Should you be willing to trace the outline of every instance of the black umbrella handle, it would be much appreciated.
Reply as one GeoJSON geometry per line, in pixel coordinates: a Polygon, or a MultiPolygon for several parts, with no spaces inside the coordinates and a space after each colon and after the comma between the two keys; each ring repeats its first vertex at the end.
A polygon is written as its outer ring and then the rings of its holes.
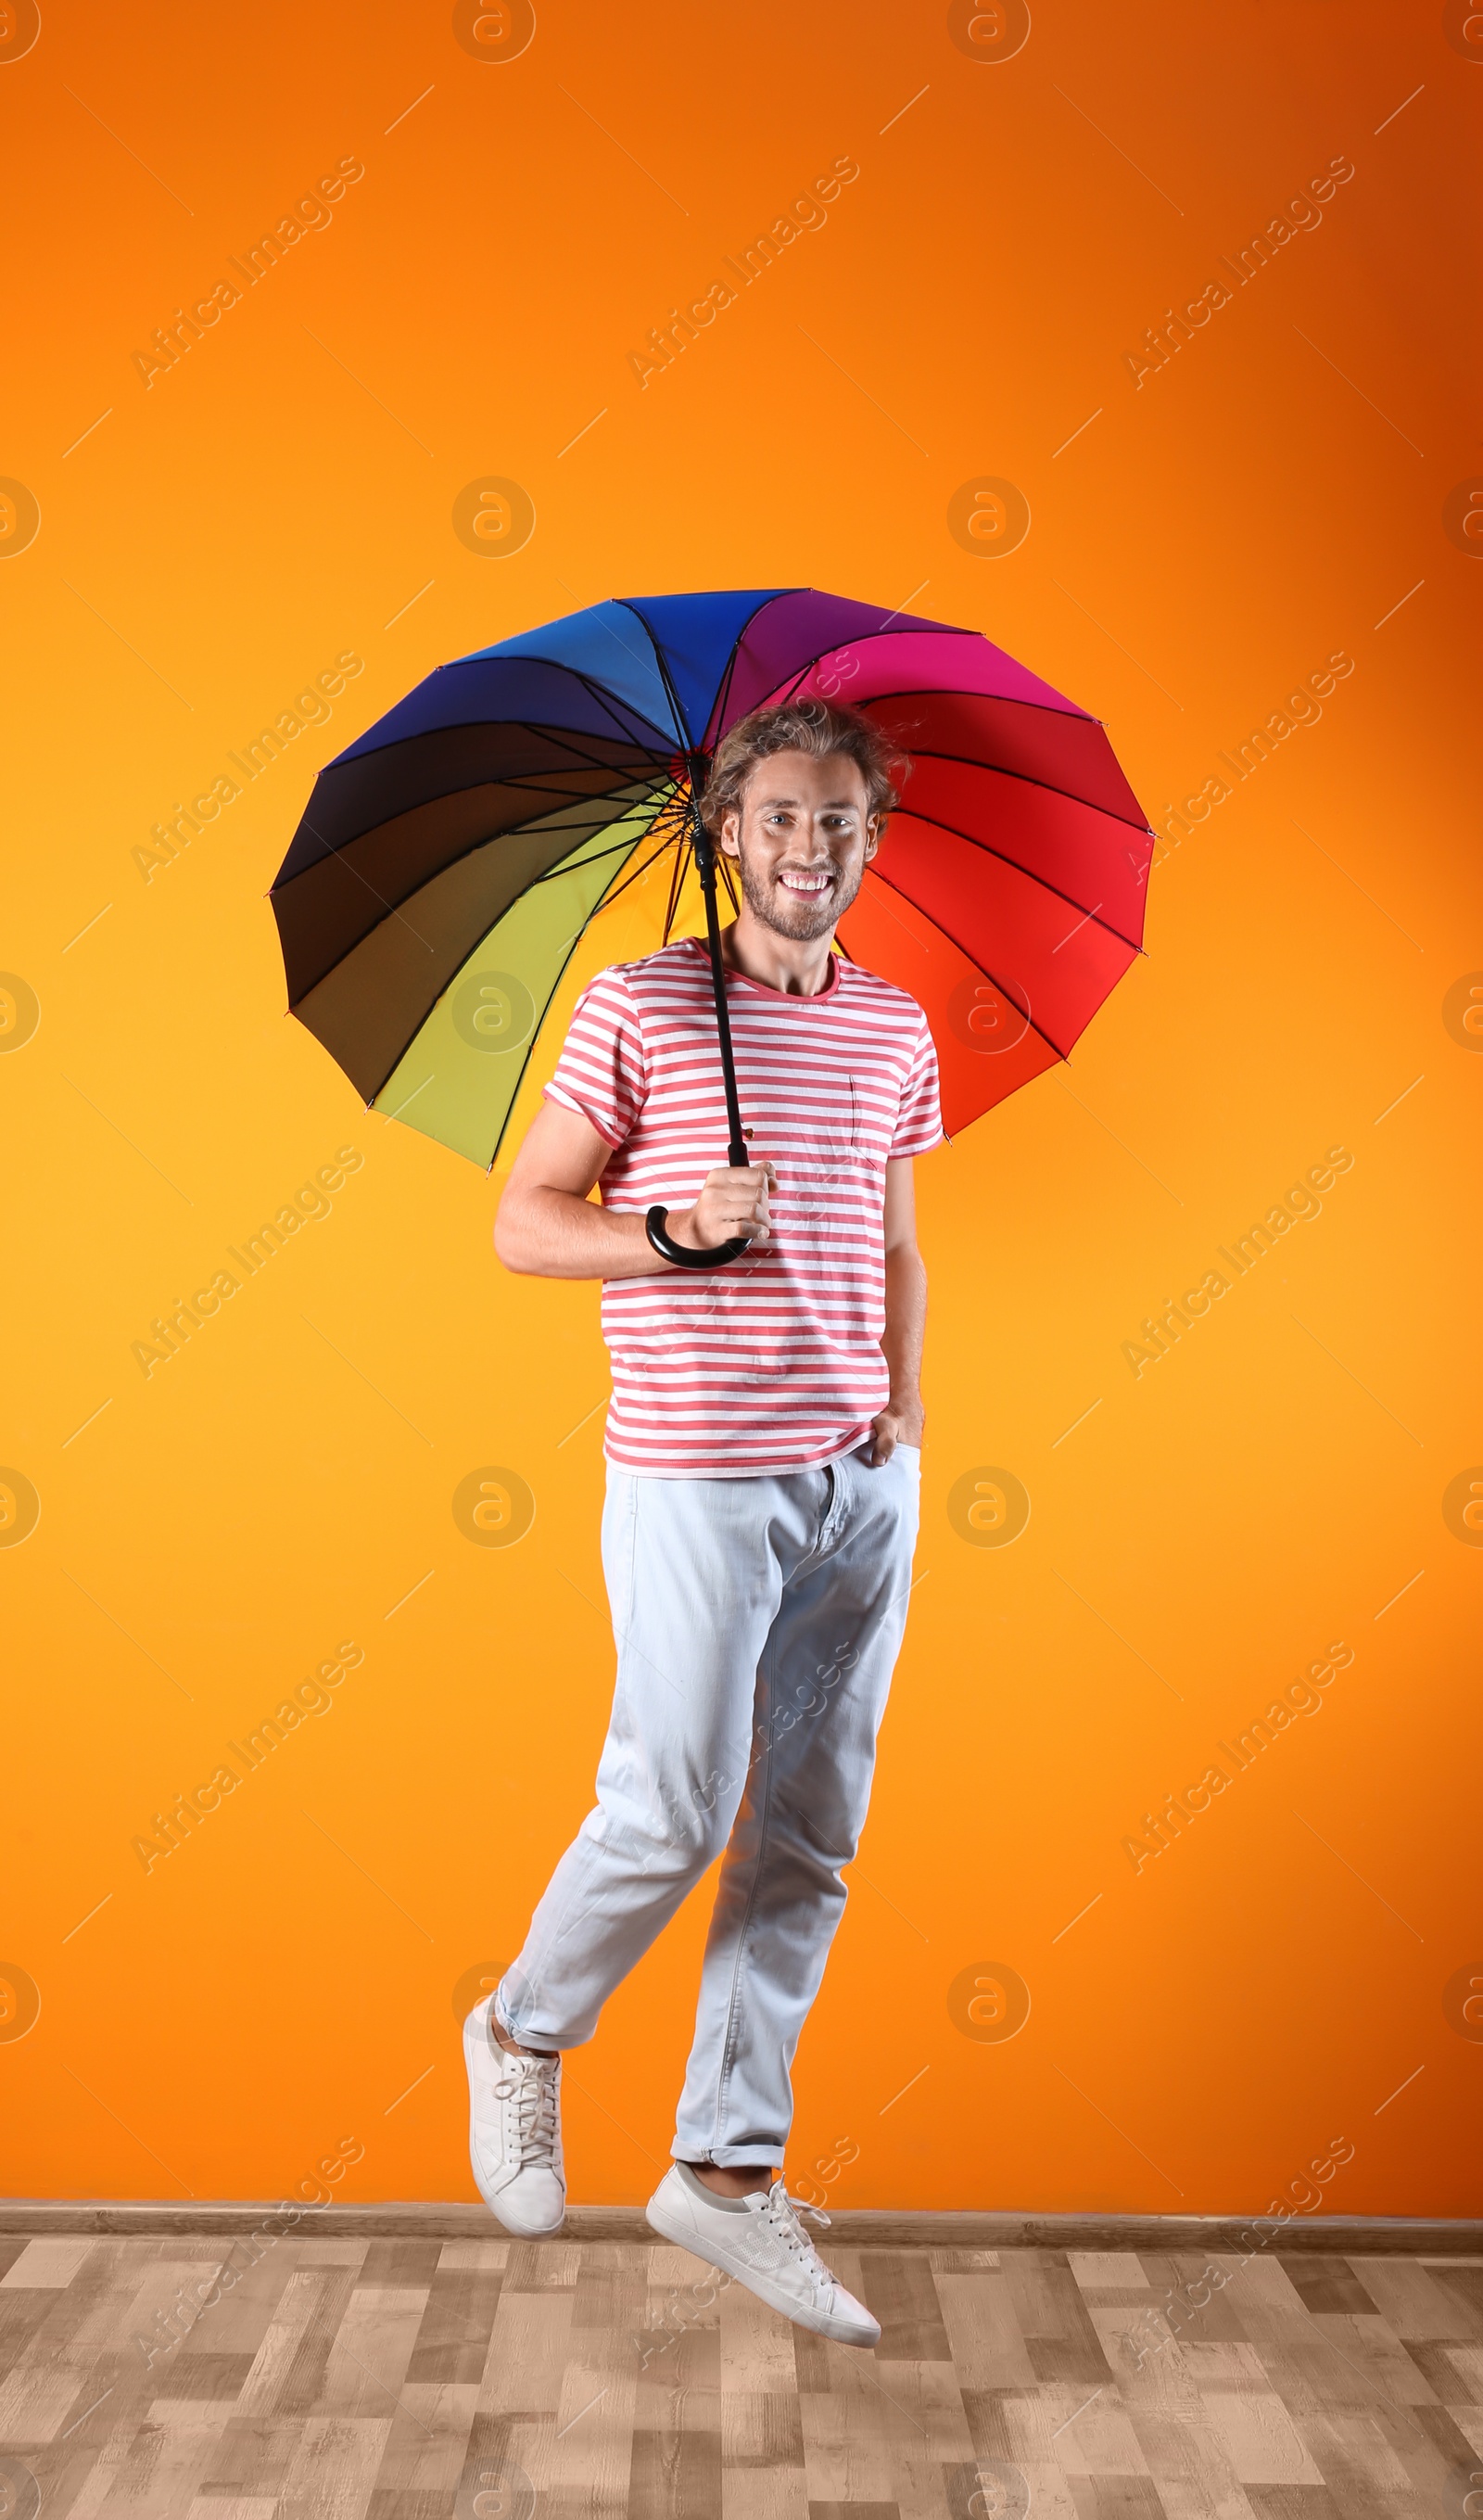
{"type": "Polygon", "coordinates": [[[672,1238],[665,1229],[668,1209],[656,1203],[646,1212],[646,1228],[648,1238],[652,1248],[667,1260],[684,1269],[695,1271],[713,1271],[729,1265],[749,1248],[749,1238],[731,1238],[716,1246],[697,1248],[681,1244],[672,1238]]]}
{"type": "MultiPolygon", "coordinates": [[[[697,756],[690,757],[692,804],[695,814],[694,850],[705,910],[708,946],[729,1133],[728,1164],[734,1168],[747,1168],[749,1157],[741,1120],[720,937],[714,845],[699,816],[698,802],[704,767],[697,756]]],[[[668,1209],[656,1204],[647,1211],[646,1230],[652,1248],[682,1269],[710,1272],[732,1264],[749,1248],[750,1237],[733,1238],[716,1246],[698,1249],[677,1243],[665,1231],[668,1209]]]]}

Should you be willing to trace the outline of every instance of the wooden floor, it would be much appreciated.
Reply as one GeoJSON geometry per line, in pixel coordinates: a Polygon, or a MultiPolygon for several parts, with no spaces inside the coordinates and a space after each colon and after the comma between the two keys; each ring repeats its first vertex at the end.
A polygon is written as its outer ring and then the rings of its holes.
{"type": "Polygon", "coordinates": [[[0,2513],[4,2520],[573,2520],[576,2514],[683,2515],[683,2520],[1419,2520],[1483,2510],[1483,2259],[1256,2254],[1249,2260],[1041,2250],[828,2249],[840,2276],[870,2304],[884,2332],[874,2354],[833,2346],[796,2329],[677,2249],[626,2243],[305,2239],[239,2240],[0,2236],[0,2513]],[[226,2251],[242,2278],[189,2320],[181,2305],[212,2293],[226,2251]]]}

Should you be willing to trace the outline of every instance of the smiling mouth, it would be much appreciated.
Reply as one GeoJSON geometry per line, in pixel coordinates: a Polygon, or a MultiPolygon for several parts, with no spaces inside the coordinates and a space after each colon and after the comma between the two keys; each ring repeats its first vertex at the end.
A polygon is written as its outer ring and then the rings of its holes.
{"type": "Polygon", "coordinates": [[[834,878],[831,869],[808,871],[791,869],[779,871],[776,879],[779,885],[801,897],[818,897],[832,885],[834,878]]]}

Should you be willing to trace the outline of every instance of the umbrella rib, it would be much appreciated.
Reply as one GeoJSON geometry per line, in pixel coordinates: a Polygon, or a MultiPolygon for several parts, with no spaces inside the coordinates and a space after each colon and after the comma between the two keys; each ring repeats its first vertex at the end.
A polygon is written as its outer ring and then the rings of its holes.
{"type": "MultiPolygon", "coordinates": [[[[382,902],[389,914],[397,914],[397,905],[382,894],[346,853],[384,831],[394,816],[337,843],[331,843],[309,819],[307,809],[298,827],[326,840],[324,855],[299,869],[283,883],[274,885],[270,898],[286,897],[293,885],[334,859],[341,859],[346,867],[382,902]]],[[[453,858],[445,862],[449,868],[472,851],[502,837],[513,836],[527,831],[538,818],[523,812],[519,821],[500,829],[482,832],[453,858]]],[[[546,792],[554,798],[553,813],[567,804],[599,803],[605,800],[584,791],[550,788],[546,792]]],[[[412,810],[424,810],[427,805],[443,804],[448,797],[467,793],[469,789],[448,789],[412,810]]],[[[430,878],[423,875],[404,898],[413,898],[430,878]]],[[[517,782],[511,780],[500,784],[514,787],[517,782]]],[[[434,873],[446,871],[440,867],[434,873]]]]}
{"type": "MultiPolygon", "coordinates": [[[[572,872],[571,862],[567,860],[560,863],[534,878],[517,898],[522,898],[545,882],[555,880],[572,872]]],[[[610,855],[630,854],[637,843],[626,841],[617,843],[607,849],[591,851],[579,862],[584,865],[594,864],[610,855]]]]}
{"type": "MultiPolygon", "coordinates": [[[[430,944],[404,915],[400,906],[388,900],[360,869],[352,864],[343,854],[344,850],[353,845],[353,841],[340,844],[328,844],[325,856],[313,863],[317,867],[328,863],[331,858],[340,858],[348,871],[356,877],[381,904],[387,917],[396,919],[403,925],[430,952],[434,950],[430,944]]],[[[307,829],[318,838],[323,836],[309,821],[307,811],[300,821],[299,829],[307,829]]],[[[277,889],[276,885],[270,893],[269,898],[276,898],[277,889]]],[[[312,872],[308,867],[299,871],[301,875],[312,872]]],[[[283,889],[286,894],[290,886],[286,884],[283,889]]],[[[298,878],[291,878],[290,884],[298,878]]],[[[378,926],[384,922],[376,922],[378,926]]],[[[317,980],[313,985],[320,985],[317,980]]]]}
{"type": "MultiPolygon", "coordinates": [[[[583,933],[610,896],[606,887],[604,893],[572,939],[553,978],[539,1021],[534,1026],[485,1170],[491,1172],[508,1130],[517,1099],[553,1000],[583,933]]],[[[643,845],[642,839],[634,843],[635,849],[643,845]]]]}
{"type": "MultiPolygon", "coordinates": [[[[632,723],[624,724],[610,703],[603,687],[578,669],[558,658],[536,657],[518,660],[539,663],[565,674],[599,703],[615,731],[616,739],[634,746],[641,742],[633,728],[641,724],[657,742],[644,744],[642,748],[655,750],[666,741],[664,731],[633,709],[630,713],[632,723]]],[[[368,760],[398,745],[429,736],[447,735],[470,725],[517,725],[528,730],[549,726],[552,721],[489,716],[458,719],[418,729],[415,736],[399,731],[381,743],[351,750],[326,765],[326,771],[344,766],[347,762],[368,760]]],[[[499,661],[488,657],[466,657],[436,669],[436,674],[452,673],[463,666],[499,661]]],[[[406,706],[416,695],[414,691],[400,706],[406,706]]],[[[564,741],[569,731],[560,730],[564,741]]]]}
{"type": "Polygon", "coordinates": [[[991,700],[1010,707],[1029,709],[1046,716],[1055,716],[1101,729],[1105,734],[1104,723],[1091,713],[1069,703],[1056,709],[1044,702],[1002,693],[981,693],[933,685],[908,687],[872,695],[858,705],[871,708],[883,700],[941,698],[991,700]]]}
{"type": "Polygon", "coordinates": [[[1100,917],[1060,887],[1002,851],[948,823],[910,807],[897,809],[915,820],[958,837],[984,854],[990,855],[1044,890],[1081,912],[1084,922],[1093,922],[1138,955],[1145,954],[1144,946],[1125,935],[1108,921],[1100,917]]]}
{"type": "MultiPolygon", "coordinates": [[[[1008,705],[1034,709],[1047,716],[1053,715],[1099,727],[1103,723],[1090,713],[1071,704],[1056,709],[1046,703],[1003,694],[944,691],[943,686],[926,686],[872,695],[867,699],[855,704],[863,708],[873,707],[881,699],[940,697],[999,699],[1008,705]]],[[[792,690],[825,654],[839,652],[831,649],[810,659],[793,678],[792,690]]],[[[949,630],[942,635],[982,637],[982,633],[949,630]]],[[[839,649],[848,648],[850,642],[839,642],[839,649]]],[[[927,635],[921,631],[900,635],[927,635]]]]}
{"type": "MultiPolygon", "coordinates": [[[[1025,1016],[1025,1020],[1061,1061],[1067,1061],[1069,1054],[1061,1049],[1028,1010],[1020,1010],[1009,985],[1001,980],[938,920],[931,919],[926,922],[958,951],[1025,1016]]],[[[893,884],[873,866],[869,871],[872,879],[894,892],[922,918],[927,918],[900,887],[893,884]]]]}
{"type": "MultiPolygon", "coordinates": [[[[869,641],[886,634],[882,629],[858,635],[854,641],[848,638],[833,643],[831,647],[815,652],[794,670],[789,681],[776,688],[786,700],[792,698],[801,682],[826,654],[842,652],[854,645],[864,646],[869,641]]],[[[917,636],[942,635],[983,639],[983,633],[944,624],[903,629],[890,635],[917,636]]],[[[1087,714],[1073,709],[1061,713],[1081,716],[1087,714]]],[[[775,698],[770,698],[767,705],[782,704],[775,698]]],[[[887,614],[887,621],[899,617],[887,614]]]]}
{"type": "MultiPolygon", "coordinates": [[[[422,878],[406,897],[410,899],[417,898],[429,882],[435,880],[484,848],[502,840],[512,840],[525,835],[533,830],[542,818],[527,819],[495,832],[487,832],[474,838],[434,871],[433,876],[422,878]]],[[[330,858],[340,858],[347,872],[356,876],[383,906],[387,916],[399,920],[430,952],[435,950],[404,917],[399,907],[388,901],[352,862],[344,852],[358,844],[356,839],[342,843],[331,846],[324,857],[314,862],[316,868],[329,862],[330,858]]],[[[359,950],[385,921],[378,921],[343,953],[337,958],[303,995],[307,997],[328,975],[328,971],[337,968],[349,959],[349,955],[359,950]]],[[[611,796],[587,796],[578,792],[563,799],[565,803],[607,805],[612,801],[611,796]]],[[[652,801],[653,790],[648,795],[632,800],[634,808],[638,809],[652,801]]],[[[664,781],[656,770],[645,775],[661,787],[664,781]]],[[[300,822],[300,828],[316,829],[308,822],[307,813],[300,822]]],[[[532,879],[532,885],[521,888],[528,891],[536,883],[548,878],[544,876],[532,879]]],[[[314,868],[306,868],[299,871],[300,876],[313,872],[314,868]]],[[[548,875],[562,871],[560,866],[547,871],[548,875]]],[[[358,839],[370,837],[372,832],[356,835],[358,839]]],[[[300,879],[297,876],[290,879],[291,884],[300,879]]],[[[285,885],[282,889],[286,895],[291,886],[285,885]]],[[[385,826],[373,826],[373,832],[385,826]]],[[[278,896],[276,892],[268,896],[276,901],[278,896]]],[[[449,790],[450,795],[465,791],[449,790]]]]}
{"type": "MultiPolygon", "coordinates": [[[[399,733],[385,738],[385,743],[368,743],[362,751],[355,751],[355,745],[346,753],[339,753],[319,772],[342,770],[351,761],[375,761],[379,753],[390,753],[398,743],[417,743],[425,736],[449,736],[461,726],[522,726],[527,729],[550,725],[549,718],[452,718],[445,726],[421,726],[414,737],[399,733]]],[[[548,666],[556,673],[566,673],[604,710],[622,743],[637,743],[634,727],[624,725],[602,689],[602,685],[553,655],[536,655],[536,657],[521,657],[521,662],[548,666]]],[[[461,665],[491,665],[494,657],[454,657],[450,665],[438,665],[438,673],[457,673],[461,665]]],[[[664,740],[664,729],[646,718],[640,718],[640,709],[631,712],[637,726],[646,726],[651,736],[657,736],[660,744],[664,740]]],[[[416,698],[416,690],[398,704],[402,708],[416,698]]],[[[558,728],[562,740],[566,738],[566,728],[558,728]]],[[[433,681],[433,675],[426,675],[426,681],[433,681]]],[[[387,716],[395,716],[395,710],[387,710],[387,716]]],[[[654,751],[654,745],[647,745],[647,751],[654,751]]]]}
{"type": "MultiPolygon", "coordinates": [[[[367,1098],[366,1105],[368,1109],[373,1107],[380,1094],[384,1091],[387,1084],[401,1062],[407,1056],[439,1000],[443,997],[460,971],[466,968],[469,963],[487,941],[501,922],[534,887],[533,882],[521,889],[472,941],[461,954],[456,968],[436,993],[431,1004],[425,1009],[410,1032],[406,1035],[373,1093],[367,1098]]],[[[570,959],[570,951],[574,951],[575,944],[596,912],[595,908],[583,922],[572,941],[571,947],[561,968],[564,971],[566,961],[570,959]]],[[[642,846],[648,832],[639,833],[632,844],[635,849],[642,846]]],[[[563,867],[560,868],[554,872],[571,873],[577,871],[569,862],[563,867]]],[[[652,800],[644,798],[636,809],[640,811],[652,800]]],[[[588,861],[578,860],[578,867],[588,861]]],[[[607,897],[606,886],[602,898],[607,897]]],[[[535,1036],[533,1033],[531,1045],[533,1050],[535,1036]]],[[[524,1073],[523,1064],[520,1073],[524,1073]]],[[[539,881],[545,878],[535,878],[539,881]]]]}
{"type": "Polygon", "coordinates": [[[614,599],[638,623],[649,645],[662,682],[674,721],[674,731],[681,749],[687,753],[695,747],[668,667],[667,660],[650,626],[627,599],[614,599]]]}
{"type": "MultiPolygon", "coordinates": [[[[620,881],[605,892],[599,908],[605,909],[662,857],[667,849],[675,845],[675,835],[666,836],[641,867],[636,868],[620,881]]],[[[591,916],[597,917],[596,910],[591,916]]]]}
{"type": "MultiPolygon", "coordinates": [[[[638,764],[621,765],[604,762],[589,754],[581,752],[573,742],[569,747],[586,767],[600,771],[611,778],[619,778],[625,769],[639,777],[657,778],[668,775],[667,767],[661,772],[659,761],[654,760],[641,770],[638,764]]],[[[497,784],[518,788],[529,793],[527,783],[555,780],[556,770],[513,773],[497,784]]],[[[339,856],[386,826],[384,821],[337,843],[327,843],[326,856],[339,856]]],[[[440,790],[437,794],[421,799],[418,805],[402,809],[406,811],[420,811],[430,805],[441,803],[449,796],[467,793],[471,788],[489,783],[474,780],[466,783],[464,787],[440,790]]],[[[592,801],[600,801],[601,795],[595,798],[582,789],[564,789],[553,785],[546,790],[562,803],[592,801]]],[[[298,870],[285,881],[276,880],[270,891],[270,897],[281,891],[287,893],[291,886],[327,860],[321,858],[298,870]]],[[[557,733],[565,742],[565,730],[551,730],[540,721],[508,720],[501,723],[519,727],[524,732],[532,734],[557,733]]],[[[308,820],[307,811],[300,822],[300,829],[307,828],[318,837],[324,837],[308,820]]],[[[485,840],[503,836],[499,832],[485,833],[473,846],[483,845],[485,840]]],[[[508,827],[513,832],[525,828],[524,822],[508,827]]],[[[337,764],[329,764],[326,770],[333,770],[337,764]]],[[[320,772],[320,778],[326,777],[327,772],[320,772]]],[[[400,819],[389,816],[386,820],[400,819]]]]}
{"type": "Polygon", "coordinates": [[[771,605],[788,595],[814,591],[807,588],[796,586],[771,590],[746,618],[734,637],[720,683],[707,719],[707,734],[712,723],[718,724],[723,716],[741,646],[752,625],[771,605]]]}
{"type": "MultiPolygon", "coordinates": [[[[1101,814],[1146,834],[1149,829],[1146,821],[1136,822],[1109,806],[1101,805],[1055,781],[1000,763],[945,751],[931,746],[913,744],[902,747],[910,751],[913,760],[936,760],[1016,779],[1041,788],[1047,792],[1061,795],[1093,812],[1101,814]]],[[[868,710],[876,704],[873,699],[861,704],[868,710]]]]}
{"type": "MultiPolygon", "coordinates": [[[[608,697],[607,688],[582,669],[562,658],[533,655],[522,659],[506,661],[536,662],[567,674],[597,700],[625,741],[635,741],[631,728],[624,726],[608,697]]],[[[455,660],[453,664],[437,670],[452,672],[462,666],[498,661],[492,657],[475,655],[455,660]]],[[[634,722],[644,725],[663,742],[665,732],[635,708],[628,712],[634,722]]],[[[487,723],[536,723],[532,721],[508,719],[483,721],[487,723]]],[[[432,729],[424,732],[447,731],[432,729]]]]}
{"type": "MultiPolygon", "coordinates": [[[[629,648],[609,620],[604,619],[601,625],[607,634],[613,638],[615,643],[642,665],[644,661],[642,651],[629,648]]],[[[640,618],[640,626],[652,650],[656,646],[647,623],[640,618]]],[[[633,608],[625,599],[608,599],[615,608],[624,608],[632,611],[633,608]]],[[[601,607],[589,608],[593,611],[603,610],[601,607]]]]}
{"type": "MultiPolygon", "coordinates": [[[[525,822],[518,822],[512,824],[506,832],[488,832],[479,839],[470,839],[467,849],[458,849],[458,854],[436,870],[434,877],[427,877],[408,894],[408,900],[415,900],[428,882],[433,882],[442,875],[447,875],[455,867],[460,867],[464,864],[464,860],[478,854],[478,849],[486,849],[493,846],[493,842],[502,839],[523,839],[535,827],[527,818],[525,822]]],[[[328,964],[317,978],[310,983],[310,988],[305,988],[294,1001],[290,1001],[290,1013],[296,1013],[305,998],[312,998],[312,994],[325,983],[333,970],[339,970],[339,966],[348,961],[353,953],[360,953],[360,948],[378,932],[378,927],[385,927],[385,920],[376,920],[376,924],[365,930],[365,934],[355,938],[355,942],[345,948],[345,952],[335,956],[335,960],[328,964]]],[[[376,892],[376,884],[370,881],[370,878],[360,874],[360,867],[351,867],[350,860],[345,857],[345,870],[356,877],[369,892],[375,892],[379,902],[382,902],[387,912],[387,919],[400,920],[400,923],[418,937],[418,945],[426,945],[429,953],[435,953],[435,945],[430,945],[428,938],[421,934],[421,930],[411,924],[411,920],[403,920],[403,916],[393,902],[386,902],[383,892],[376,892]]],[[[418,1020],[415,1031],[408,1033],[408,1037],[387,1070],[378,1086],[378,1095],[384,1089],[387,1076],[395,1076],[395,1069],[408,1052],[421,1031],[430,1012],[430,1007],[418,1020]]],[[[569,867],[564,867],[560,861],[558,867],[547,867],[547,875],[532,877],[530,884],[522,884],[514,900],[523,900],[523,895],[535,888],[533,884],[545,884],[548,875],[564,875],[564,872],[569,872],[569,867]]],[[[611,804],[611,796],[588,796],[584,800],[580,795],[578,799],[570,799],[578,804],[611,804]]],[[[649,804],[652,804],[652,791],[650,791],[650,796],[637,796],[637,799],[632,799],[632,811],[641,811],[649,804]]],[[[355,841],[346,840],[339,849],[330,849],[330,857],[342,857],[342,852],[355,846],[355,841]]],[[[504,920],[509,910],[514,910],[514,902],[506,902],[506,906],[499,914],[499,919],[504,920]]],[[[321,857],[315,860],[315,865],[328,865],[328,857],[321,857]]],[[[491,920],[491,927],[499,927],[499,920],[491,920]]],[[[476,945],[471,945],[468,953],[473,953],[476,945]]],[[[316,830],[311,824],[307,824],[307,830],[316,830]]],[[[579,847],[579,841],[574,841],[574,847],[579,847]]],[[[303,871],[305,876],[309,871],[305,866],[303,871]]],[[[438,996],[443,996],[443,990],[438,990],[438,996]]],[[[455,788],[451,788],[451,793],[458,793],[455,788]]],[[[571,852],[566,852],[566,857],[571,857],[571,852]]],[[[368,835],[363,831],[363,839],[368,835]]],[[[438,1002],[433,997],[433,1006],[438,1002]]],[[[300,831],[305,824],[299,824],[300,831]]],[[[602,854],[611,854],[611,852],[602,852],[602,854]]],[[[542,817],[536,817],[537,823],[542,817]]],[[[294,877],[294,882],[297,882],[297,877],[294,877]]],[[[608,817],[610,822],[615,817],[608,817]]],[[[650,774],[651,777],[658,774],[650,774]]],[[[307,822],[306,816],[303,822],[307,822]]],[[[375,1096],[372,1102],[376,1102],[375,1096]]]]}
{"type": "Polygon", "coordinates": [[[686,846],[686,832],[682,831],[677,836],[675,861],[666,907],[661,941],[664,946],[668,945],[682,891],[687,861],[686,846]]]}

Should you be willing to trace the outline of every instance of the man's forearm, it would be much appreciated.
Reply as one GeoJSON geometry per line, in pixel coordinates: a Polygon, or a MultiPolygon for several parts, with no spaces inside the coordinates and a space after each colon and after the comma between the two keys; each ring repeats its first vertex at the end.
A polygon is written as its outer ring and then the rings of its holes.
{"type": "Polygon", "coordinates": [[[508,1190],[496,1219],[494,1243],[500,1260],[513,1272],[558,1278],[615,1280],[669,1273],[671,1266],[648,1243],[644,1214],[607,1208],[575,1193],[532,1185],[512,1201],[508,1190]]]}
{"type": "Polygon", "coordinates": [[[920,1252],[914,1243],[887,1248],[885,1255],[885,1328],[880,1341],[889,1373],[891,1409],[911,1415],[920,1412],[920,1386],[926,1314],[926,1272],[920,1252]]]}

